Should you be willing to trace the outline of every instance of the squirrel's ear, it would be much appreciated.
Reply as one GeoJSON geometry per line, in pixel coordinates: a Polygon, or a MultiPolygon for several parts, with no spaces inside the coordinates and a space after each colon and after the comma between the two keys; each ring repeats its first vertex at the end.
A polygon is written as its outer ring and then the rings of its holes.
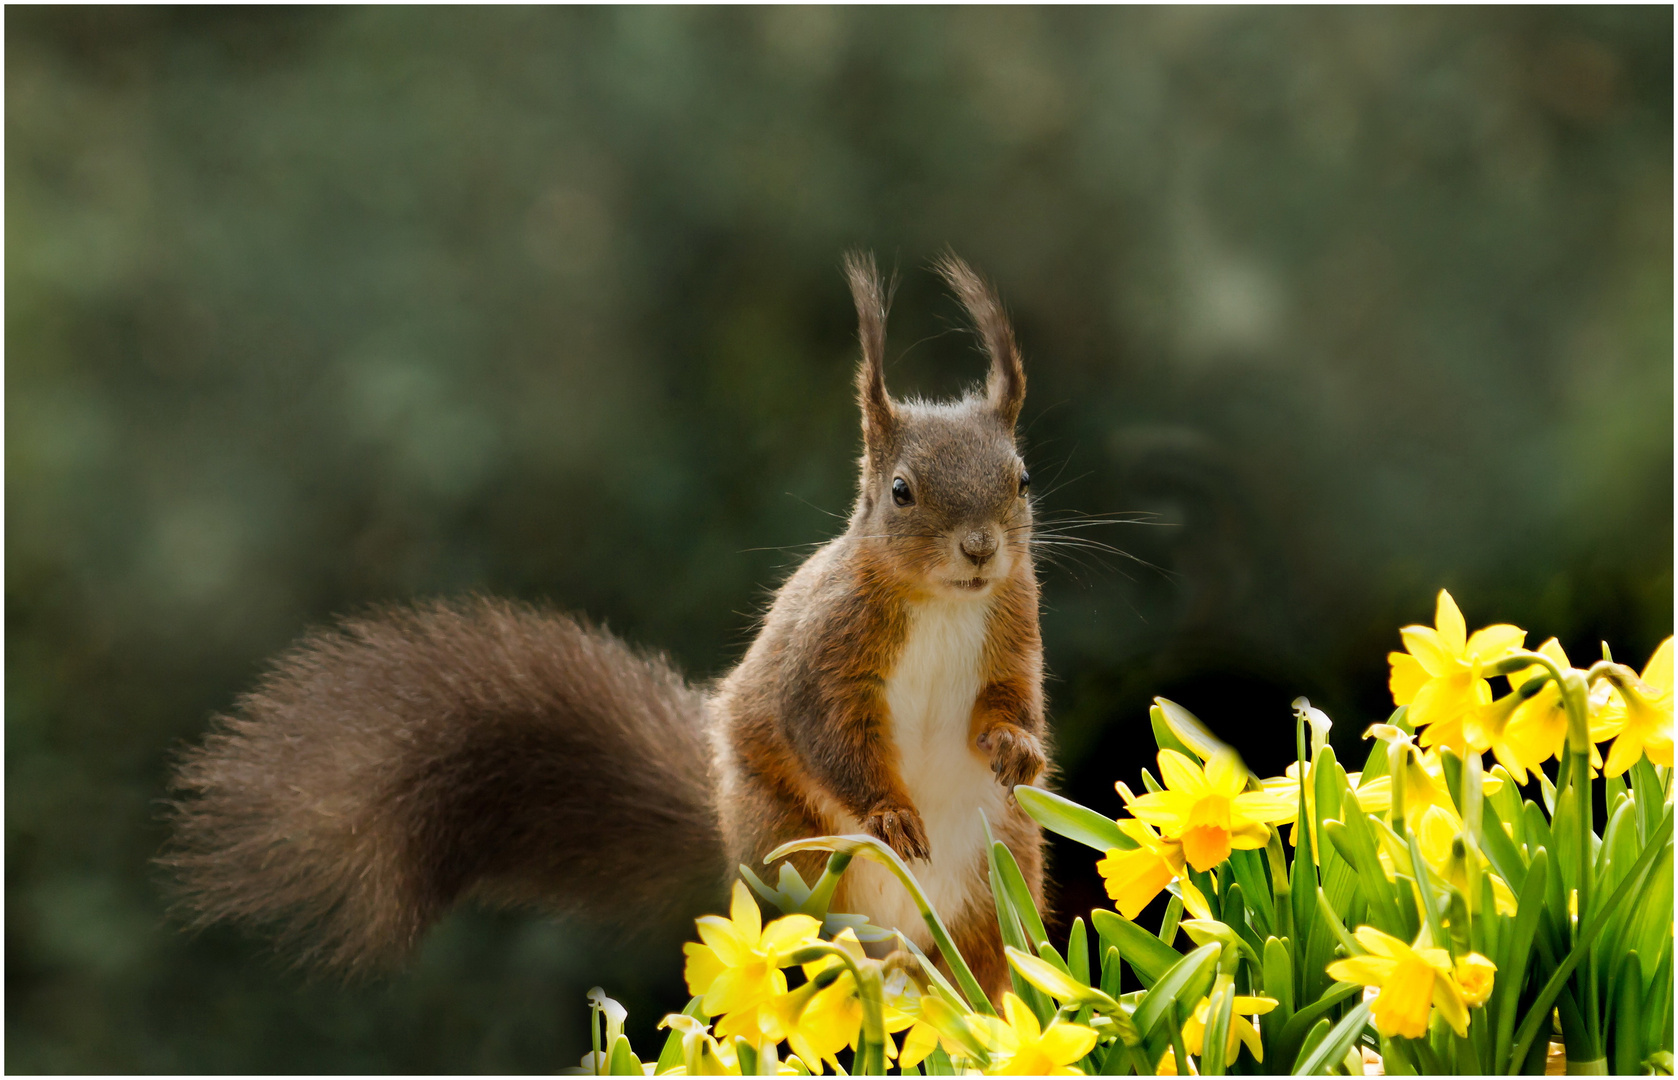
{"type": "Polygon", "coordinates": [[[858,317],[862,357],[857,373],[857,388],[864,424],[865,443],[870,451],[883,449],[892,436],[897,414],[885,387],[883,368],[885,326],[890,296],[883,290],[873,254],[853,250],[844,256],[844,269],[853,297],[858,317]]]}
{"type": "Polygon", "coordinates": [[[1018,420],[1025,394],[1025,378],[1022,360],[1009,321],[993,289],[953,252],[947,251],[933,264],[964,305],[984,342],[991,364],[986,387],[989,404],[1011,431],[1018,420]]]}

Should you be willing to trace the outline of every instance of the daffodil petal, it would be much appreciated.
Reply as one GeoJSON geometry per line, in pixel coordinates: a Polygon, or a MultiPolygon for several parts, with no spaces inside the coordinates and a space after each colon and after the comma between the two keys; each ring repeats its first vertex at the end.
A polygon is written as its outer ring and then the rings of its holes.
{"type": "Polygon", "coordinates": [[[1413,701],[1417,691],[1432,677],[1416,658],[1409,653],[1391,652],[1388,656],[1391,671],[1389,679],[1389,686],[1396,705],[1408,705],[1413,701]]]}
{"type": "Polygon", "coordinates": [[[1233,751],[1220,750],[1211,757],[1206,766],[1205,775],[1206,786],[1214,792],[1232,799],[1243,790],[1247,777],[1246,771],[1233,751]]]}
{"type": "Polygon", "coordinates": [[[684,977],[691,996],[704,996],[716,979],[726,968],[713,949],[706,945],[691,942],[684,944],[683,949],[688,958],[684,967],[684,977]]]}
{"type": "Polygon", "coordinates": [[[1200,767],[1183,754],[1173,750],[1164,749],[1159,751],[1157,760],[1161,771],[1161,780],[1165,787],[1188,796],[1197,797],[1202,794],[1206,786],[1205,777],[1200,767]]]}
{"type": "Polygon", "coordinates": [[[1651,656],[1642,673],[1642,681],[1658,691],[1671,692],[1674,688],[1674,638],[1670,636],[1659,645],[1651,656]]]}
{"type": "Polygon", "coordinates": [[[818,938],[821,925],[815,918],[806,915],[794,914],[777,919],[766,928],[760,941],[760,948],[771,956],[794,950],[818,938]]]}
{"type": "Polygon", "coordinates": [[[1430,678],[1444,677],[1459,671],[1461,666],[1457,659],[1457,653],[1441,642],[1439,632],[1427,627],[1414,626],[1404,628],[1399,632],[1409,654],[1414,657],[1430,678]]]}
{"type": "Polygon", "coordinates": [[[730,917],[742,939],[755,945],[761,933],[762,927],[760,911],[754,898],[743,881],[736,880],[733,886],[731,901],[730,917]]]}
{"type": "Polygon", "coordinates": [[[1023,1041],[1035,1041],[1041,1034],[1041,1028],[1034,1013],[1011,991],[1004,995],[1004,1009],[1008,1025],[1016,1032],[1023,1041]]]}
{"type": "Polygon", "coordinates": [[[1408,954],[1410,950],[1407,944],[1373,927],[1365,925],[1357,928],[1354,932],[1354,937],[1364,948],[1377,957],[1392,959],[1399,959],[1408,954]]]}
{"type": "Polygon", "coordinates": [[[1524,643],[1526,632],[1517,627],[1507,624],[1497,624],[1475,631],[1466,642],[1465,651],[1469,656],[1477,658],[1484,664],[1490,664],[1520,649],[1524,643]]]}
{"type": "Polygon", "coordinates": [[[1458,1036],[1466,1036],[1469,1019],[1468,1011],[1459,988],[1452,978],[1447,975],[1440,975],[1434,979],[1432,1002],[1446,1022],[1458,1036]]]}
{"type": "Polygon", "coordinates": [[[1389,976],[1396,965],[1396,961],[1373,957],[1354,957],[1332,962],[1326,966],[1325,971],[1333,980],[1368,985],[1380,985],[1389,976]]]}
{"type": "Polygon", "coordinates": [[[1098,1034],[1090,1028],[1081,1025],[1065,1023],[1054,1023],[1044,1031],[1038,1044],[1039,1051],[1057,1065],[1067,1065],[1083,1057],[1095,1044],[1098,1034]]]}
{"type": "Polygon", "coordinates": [[[724,965],[734,967],[750,962],[753,958],[752,944],[743,940],[734,923],[718,916],[705,916],[696,920],[698,933],[703,942],[713,950],[724,965]]]}
{"type": "Polygon", "coordinates": [[[1466,643],[1466,623],[1457,604],[1447,590],[1442,589],[1437,597],[1435,623],[1441,643],[1459,656],[1464,650],[1466,643]]]}

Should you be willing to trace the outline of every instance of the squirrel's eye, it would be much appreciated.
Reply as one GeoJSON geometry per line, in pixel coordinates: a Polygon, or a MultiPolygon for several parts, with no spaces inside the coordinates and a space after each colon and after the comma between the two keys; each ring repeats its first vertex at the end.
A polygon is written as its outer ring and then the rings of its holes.
{"type": "Polygon", "coordinates": [[[906,506],[912,504],[914,500],[907,484],[902,477],[894,478],[892,486],[892,493],[895,504],[899,506],[906,506]]]}
{"type": "Polygon", "coordinates": [[[1019,493],[1022,497],[1027,494],[1030,486],[1031,480],[1029,472],[1022,471],[1019,483],[1019,493]]]}

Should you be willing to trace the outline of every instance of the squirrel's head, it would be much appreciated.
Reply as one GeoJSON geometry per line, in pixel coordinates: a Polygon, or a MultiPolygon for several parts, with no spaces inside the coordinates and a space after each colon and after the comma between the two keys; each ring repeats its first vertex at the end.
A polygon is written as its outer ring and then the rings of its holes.
{"type": "Polygon", "coordinates": [[[886,391],[883,370],[884,331],[888,301],[871,255],[850,253],[844,264],[858,312],[862,352],[857,381],[864,435],[859,498],[848,532],[886,556],[885,562],[913,587],[943,595],[983,595],[1029,559],[1031,516],[1028,475],[1014,436],[1025,393],[1024,371],[1012,330],[993,290],[960,259],[947,253],[935,265],[969,313],[991,359],[985,386],[953,402],[894,401],[886,391]]]}

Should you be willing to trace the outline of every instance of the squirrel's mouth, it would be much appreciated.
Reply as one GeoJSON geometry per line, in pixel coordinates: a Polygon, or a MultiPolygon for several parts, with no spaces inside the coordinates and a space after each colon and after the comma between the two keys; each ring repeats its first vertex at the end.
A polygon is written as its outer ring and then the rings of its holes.
{"type": "Polygon", "coordinates": [[[979,591],[989,584],[989,579],[984,577],[975,577],[968,579],[947,579],[946,584],[953,588],[968,591],[979,591]]]}

